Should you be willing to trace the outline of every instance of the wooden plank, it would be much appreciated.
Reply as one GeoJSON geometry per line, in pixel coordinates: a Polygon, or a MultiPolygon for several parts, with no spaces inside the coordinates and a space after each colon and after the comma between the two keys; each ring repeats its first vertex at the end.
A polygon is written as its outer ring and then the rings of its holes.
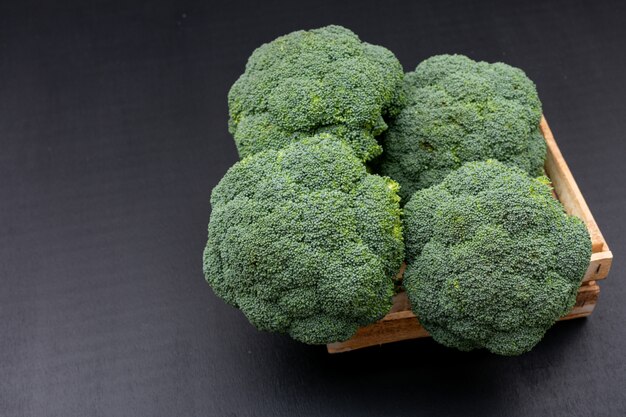
{"type": "Polygon", "coordinates": [[[398,341],[425,337],[429,336],[428,332],[420,325],[418,320],[413,313],[409,311],[392,313],[393,316],[388,319],[386,318],[376,323],[359,329],[355,335],[349,341],[328,344],[327,349],[329,353],[337,353],[398,341]]]}
{"type": "MultiPolygon", "coordinates": [[[[581,307],[587,304],[591,303],[595,303],[598,299],[600,291],[599,287],[596,283],[592,281],[586,285],[583,285],[579,288],[574,306],[575,307],[581,307]]],[[[572,313],[570,312],[568,315],[572,313]]]]}
{"type": "MultiPolygon", "coordinates": [[[[409,308],[408,310],[392,312],[376,323],[359,329],[355,335],[347,341],[328,344],[327,349],[329,353],[339,353],[376,345],[430,336],[426,329],[422,327],[414,313],[409,308]]],[[[568,320],[583,317],[590,315],[595,307],[600,291],[599,286],[594,282],[581,286],[577,295],[576,303],[570,312],[558,320],[568,320]]],[[[410,305],[406,293],[399,293],[394,298],[394,306],[401,306],[410,305]]]]}
{"type": "Polygon", "coordinates": [[[592,251],[595,253],[609,249],[580,191],[567,164],[564,159],[557,145],[553,135],[545,118],[546,117],[542,117],[540,127],[542,133],[546,141],[547,147],[547,155],[545,165],[545,169],[548,176],[551,180],[556,193],[559,199],[564,206],[567,212],[580,218],[584,221],[587,226],[592,240],[592,251]]]}
{"type": "Polygon", "coordinates": [[[607,277],[612,264],[613,256],[611,250],[608,250],[597,253],[592,253],[590,263],[588,268],[583,279],[583,282],[601,280],[607,277]]]}

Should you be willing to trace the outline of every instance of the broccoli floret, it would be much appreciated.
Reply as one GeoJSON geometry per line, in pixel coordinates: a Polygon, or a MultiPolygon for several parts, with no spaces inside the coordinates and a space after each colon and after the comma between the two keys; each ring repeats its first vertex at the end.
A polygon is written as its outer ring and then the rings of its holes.
{"type": "Polygon", "coordinates": [[[402,100],[400,87],[404,76],[402,66],[392,53],[383,47],[361,42],[353,32],[340,26],[328,26],[308,31],[297,31],[281,37],[256,49],[249,59],[244,73],[233,85],[228,95],[230,117],[229,130],[234,137],[240,156],[244,157],[266,149],[278,149],[293,141],[322,132],[330,133],[349,144],[361,160],[367,161],[383,152],[375,137],[388,128],[384,118],[397,113],[402,100]]]}
{"type": "Polygon", "coordinates": [[[543,336],[547,329],[573,306],[580,283],[588,266],[591,253],[591,241],[585,225],[578,218],[566,215],[562,206],[553,196],[546,177],[532,178],[519,168],[507,166],[494,160],[467,163],[444,179],[440,184],[416,192],[404,208],[404,220],[407,262],[404,284],[416,315],[435,340],[445,345],[464,350],[484,347],[497,354],[516,355],[530,350],[543,336]]]}
{"type": "Polygon", "coordinates": [[[215,293],[229,303],[241,309],[253,325],[262,330],[287,333],[297,340],[314,345],[345,340],[354,334],[358,327],[376,321],[390,311],[393,288],[392,278],[401,265],[404,250],[397,183],[387,178],[369,174],[350,148],[331,134],[321,134],[291,144],[280,150],[267,150],[245,158],[233,166],[212,192],[208,241],[204,254],[204,274],[215,293]]]}
{"type": "Polygon", "coordinates": [[[520,69],[501,63],[476,62],[462,55],[442,55],[429,58],[418,65],[415,71],[406,74],[403,86],[408,103],[383,136],[382,142],[384,151],[379,168],[380,172],[398,181],[401,186],[401,196],[404,202],[418,189],[425,188],[440,182],[449,172],[461,166],[464,162],[485,160],[490,158],[518,166],[534,176],[541,175],[546,152],[545,143],[539,129],[542,110],[534,83],[520,69]]]}

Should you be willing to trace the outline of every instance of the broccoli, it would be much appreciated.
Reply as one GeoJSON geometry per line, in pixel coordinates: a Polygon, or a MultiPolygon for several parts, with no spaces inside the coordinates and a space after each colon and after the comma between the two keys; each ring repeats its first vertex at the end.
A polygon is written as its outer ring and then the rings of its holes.
{"type": "Polygon", "coordinates": [[[212,207],[203,267],[206,279],[219,297],[242,310],[252,324],[261,330],[287,333],[297,340],[311,344],[320,344],[346,340],[354,334],[358,327],[376,321],[390,311],[393,288],[392,278],[402,263],[404,251],[397,182],[369,173],[348,145],[329,134],[320,134],[291,144],[280,150],[269,149],[245,158],[232,167],[212,192],[211,203],[212,207]]]}
{"type": "Polygon", "coordinates": [[[379,171],[398,181],[402,188],[400,193],[404,203],[415,191],[438,183],[451,171],[461,166],[464,162],[485,160],[491,158],[520,167],[532,175],[541,175],[546,152],[546,145],[538,127],[542,113],[541,105],[534,84],[520,69],[501,63],[476,62],[462,55],[441,55],[429,58],[418,65],[415,71],[406,74],[403,86],[407,99],[407,104],[382,137],[384,153],[379,162],[379,171]]]}
{"type": "Polygon", "coordinates": [[[530,350],[558,318],[569,311],[575,302],[577,290],[591,258],[591,242],[586,227],[578,218],[566,215],[562,206],[552,195],[548,177],[531,178],[519,168],[507,166],[495,160],[470,162],[448,175],[440,184],[416,192],[404,208],[404,221],[407,261],[404,283],[414,311],[423,325],[438,342],[464,351],[483,347],[497,354],[516,355],[530,350]]]}
{"type": "Polygon", "coordinates": [[[249,59],[244,74],[233,84],[228,97],[230,118],[229,129],[235,140],[240,156],[244,157],[266,149],[278,149],[293,141],[319,133],[330,133],[349,144],[361,161],[367,161],[383,152],[375,137],[388,128],[384,118],[397,114],[402,101],[400,88],[404,74],[401,64],[390,51],[382,47],[362,42],[352,31],[339,26],[328,26],[308,31],[297,31],[281,37],[256,49],[249,59]]]}

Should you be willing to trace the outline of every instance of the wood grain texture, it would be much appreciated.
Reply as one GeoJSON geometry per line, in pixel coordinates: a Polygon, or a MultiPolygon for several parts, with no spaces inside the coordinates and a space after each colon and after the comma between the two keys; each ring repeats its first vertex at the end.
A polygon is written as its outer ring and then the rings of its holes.
{"type": "MultiPolygon", "coordinates": [[[[339,353],[381,344],[430,336],[427,330],[420,324],[418,319],[410,309],[390,313],[381,320],[371,325],[360,328],[354,336],[349,341],[327,344],[328,353],[339,353]]],[[[594,282],[580,286],[575,304],[568,314],[558,320],[567,320],[584,317],[590,315],[596,305],[600,292],[599,286],[594,282]]],[[[400,293],[394,297],[394,307],[401,306],[411,306],[405,293],[400,293]]]]}
{"type": "MultiPolygon", "coordinates": [[[[546,120],[543,116],[539,125],[547,144],[547,154],[545,168],[547,175],[551,179],[555,197],[560,200],[568,214],[576,216],[582,219],[587,227],[592,241],[592,254],[589,266],[582,280],[577,296],[575,305],[567,315],[563,316],[560,320],[566,320],[588,316],[593,312],[599,296],[600,288],[596,281],[606,278],[610,270],[613,256],[588,207],[561,153],[546,120]]],[[[351,339],[343,342],[328,344],[327,349],[329,353],[338,353],[371,346],[398,341],[431,336],[420,324],[418,319],[411,310],[410,303],[405,293],[395,295],[392,309],[384,318],[377,322],[359,329],[351,339]]],[[[398,275],[398,279],[403,275],[406,265],[403,264],[398,275]]]]}
{"type": "Polygon", "coordinates": [[[611,250],[604,250],[597,253],[592,253],[590,263],[588,268],[583,279],[583,282],[593,281],[598,280],[602,280],[606,278],[610,270],[612,264],[613,256],[611,250]]]}
{"type": "Polygon", "coordinates": [[[543,116],[540,123],[540,128],[547,145],[547,153],[545,165],[545,169],[548,176],[552,181],[554,189],[559,199],[565,207],[569,214],[575,215],[583,220],[587,226],[592,240],[592,251],[595,253],[609,249],[590,210],[584,199],[576,182],[570,170],[559,149],[545,117],[543,116]]]}

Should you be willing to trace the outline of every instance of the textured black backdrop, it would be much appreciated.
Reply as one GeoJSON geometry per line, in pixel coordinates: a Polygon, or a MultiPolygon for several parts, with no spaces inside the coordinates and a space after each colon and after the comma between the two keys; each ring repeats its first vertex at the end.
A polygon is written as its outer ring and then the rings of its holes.
{"type": "Polygon", "coordinates": [[[365,1],[341,4],[326,0],[308,3],[267,1],[258,4],[158,1],[140,3],[83,1],[59,6],[0,4],[0,416],[402,416],[406,415],[469,416],[617,416],[626,414],[626,285],[623,259],[626,246],[624,144],[626,81],[626,8],[623,2],[478,3],[365,1]],[[460,353],[424,339],[331,356],[322,347],[304,346],[285,337],[255,331],[239,312],[217,299],[202,279],[201,258],[209,215],[209,192],[237,156],[227,129],[226,95],[254,47],[288,31],[331,23],[349,26],[365,40],[393,49],[407,70],[432,54],[455,52],[490,61],[501,60],[523,68],[537,84],[547,116],[563,152],[617,259],[608,280],[602,283],[601,301],[592,318],[557,324],[535,350],[519,358],[502,358],[482,352],[460,353]]]}

